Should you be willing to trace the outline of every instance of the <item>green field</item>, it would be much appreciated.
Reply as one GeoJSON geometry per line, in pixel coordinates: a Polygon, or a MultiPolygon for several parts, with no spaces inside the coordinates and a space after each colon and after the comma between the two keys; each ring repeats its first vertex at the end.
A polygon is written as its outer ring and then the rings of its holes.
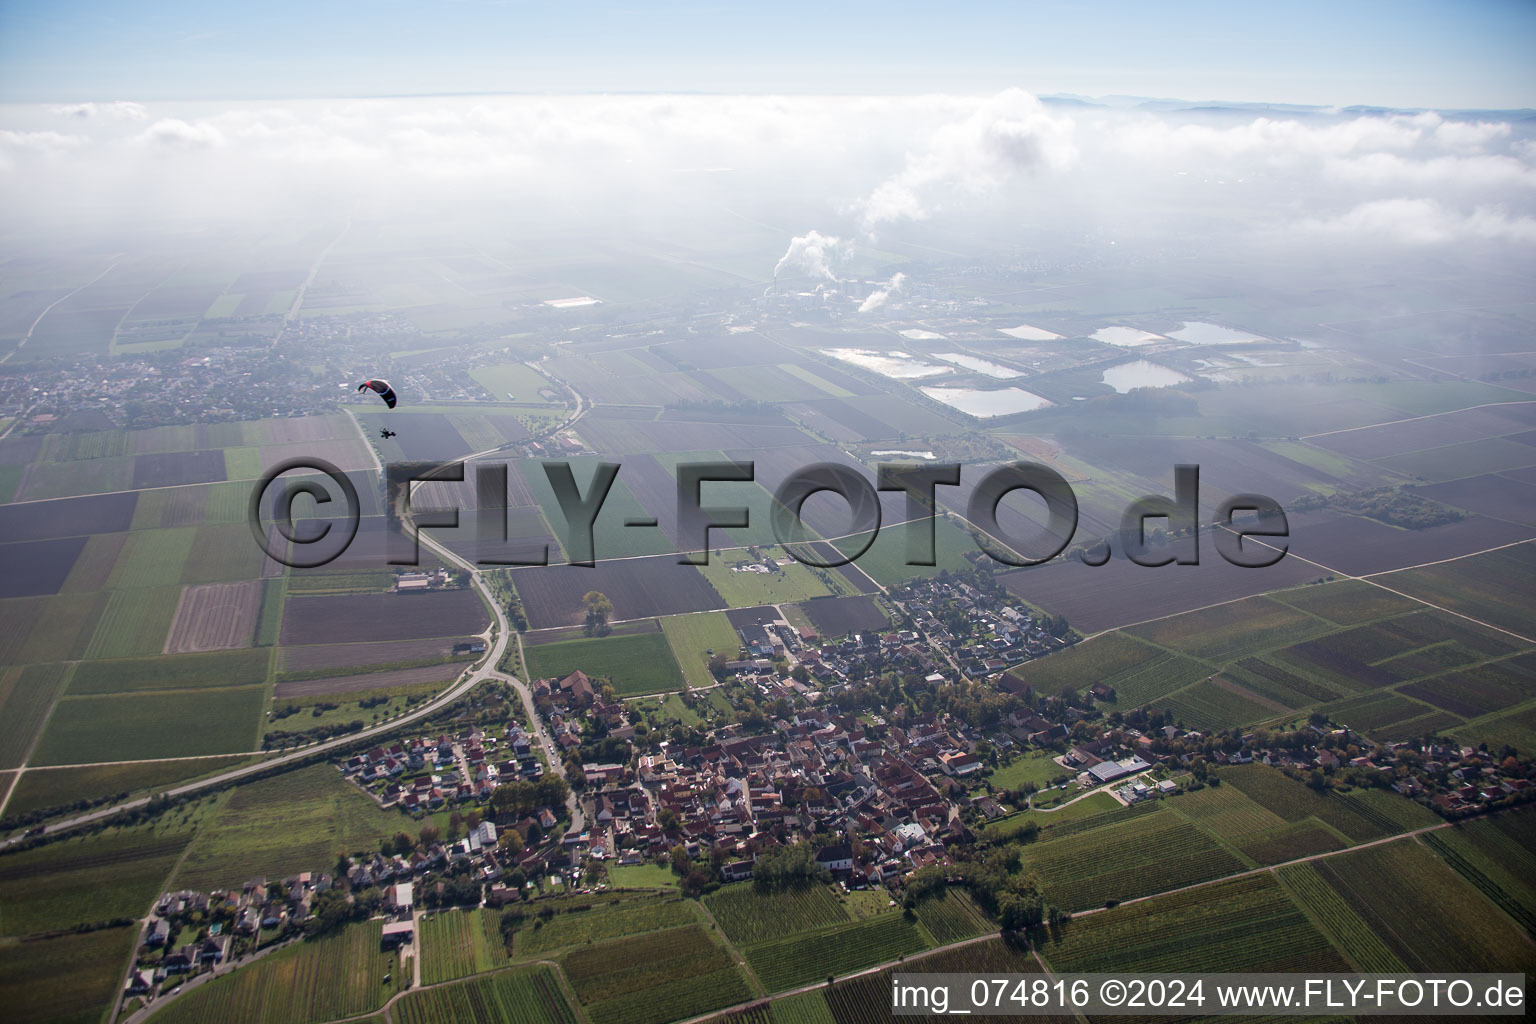
{"type": "Polygon", "coordinates": [[[614,896],[614,903],[566,910],[545,921],[535,917],[526,920],[513,936],[512,955],[517,961],[543,956],[554,950],[697,923],[699,916],[691,903],[668,897],[634,899],[621,902],[614,896]]]}
{"type": "Polygon", "coordinates": [[[583,639],[528,646],[524,650],[530,677],[560,679],[577,669],[594,678],[605,677],[612,681],[616,692],[622,696],[658,693],[682,688],[683,672],[674,658],[666,636],[661,633],[640,634],[583,639]]]}
{"type": "Polygon", "coordinates": [[[1246,795],[1287,821],[1294,822],[1313,816],[1333,827],[1354,842],[1363,842],[1384,837],[1402,830],[1390,816],[1374,813],[1363,804],[1337,792],[1320,793],[1268,766],[1253,764],[1227,767],[1221,771],[1224,782],[1237,787],[1246,795]]]}
{"type": "Polygon", "coordinates": [[[1425,834],[1424,841],[1464,878],[1529,932],[1536,935],[1536,848],[1531,845],[1536,836],[1536,815],[1528,806],[1487,819],[1475,820],[1425,834]]]}
{"type": "Polygon", "coordinates": [[[552,404],[549,399],[541,397],[538,393],[541,389],[562,390],[553,385],[544,375],[522,363],[504,363],[489,366],[479,367],[471,371],[472,378],[488,391],[497,403],[506,402],[552,404]]]}
{"type": "MultiPolygon", "coordinates": [[[[927,528],[920,522],[883,525],[866,550],[857,556],[854,564],[881,585],[888,587],[897,586],[910,579],[935,576],[945,570],[952,572],[969,570],[972,563],[965,557],[979,550],[972,536],[947,516],[940,515],[934,523],[934,566],[908,565],[908,532],[918,533],[927,528]]],[[[836,542],[835,546],[847,556],[867,542],[868,534],[861,535],[836,542]]]]}
{"type": "Polygon", "coordinates": [[[965,889],[951,888],[938,895],[920,901],[915,910],[918,919],[937,943],[943,945],[995,931],[998,924],[975,901],[965,889]]]}
{"type": "Polygon", "coordinates": [[[118,658],[161,654],[164,648],[166,637],[178,606],[181,592],[180,586],[165,586],[153,588],[113,591],[85,653],[87,658],[118,658]]]}
{"type": "Polygon", "coordinates": [[[1029,782],[1041,788],[1069,778],[1073,773],[1055,763],[1052,751],[1031,750],[1017,757],[1010,763],[991,772],[987,778],[995,788],[1015,790],[1029,782]]]}
{"type": "Polygon", "coordinates": [[[187,584],[260,579],[265,562],[265,554],[254,542],[247,524],[243,523],[205,525],[198,527],[181,572],[180,581],[187,584]]]}
{"type": "Polygon", "coordinates": [[[271,649],[250,649],[174,655],[122,660],[105,660],[80,663],[71,679],[68,692],[72,695],[111,694],[153,690],[190,690],[248,686],[265,684],[271,657],[271,649]]]}
{"type": "Polygon", "coordinates": [[[396,953],[380,951],[381,921],[355,924],[316,940],[297,943],[176,998],[155,1014],[155,1021],[171,1024],[200,1024],[209,1020],[224,1024],[307,1024],[370,1013],[401,989],[404,981],[396,953]]]}
{"type": "Polygon", "coordinates": [[[1331,630],[1332,626],[1289,606],[1260,596],[1179,615],[1130,628],[1132,634],[1164,647],[1169,647],[1198,658],[1219,663],[1302,641],[1331,630]]]}
{"type": "Polygon", "coordinates": [[[13,768],[22,764],[55,700],[62,692],[69,666],[62,664],[43,664],[5,669],[0,672],[0,768],[13,768]]]}
{"type": "Polygon", "coordinates": [[[468,911],[452,910],[424,916],[419,920],[419,936],[416,943],[421,959],[421,973],[423,984],[430,985],[492,970],[508,965],[510,958],[499,928],[500,914],[492,909],[476,908],[468,911]]]}
{"type": "Polygon", "coordinates": [[[608,872],[610,884],[616,888],[657,889],[676,889],[679,877],[672,873],[670,868],[651,863],[632,865],[609,865],[608,872]]]}
{"type": "Polygon", "coordinates": [[[1514,971],[1529,973],[1536,967],[1536,948],[1523,930],[1501,914],[1468,883],[1427,848],[1413,841],[1397,841],[1312,862],[1320,875],[1413,972],[1514,971]]]}
{"type": "Polygon", "coordinates": [[[1349,966],[1271,876],[1260,874],[1196,888],[1072,920],[1041,945],[1040,951],[1052,969],[1061,972],[1100,972],[1133,971],[1138,973],[1228,971],[1299,972],[1343,972],[1349,966]]]}
{"type": "MultiPolygon", "coordinates": [[[[593,525],[594,554],[597,559],[623,558],[642,555],[672,553],[675,545],[659,527],[625,527],[625,521],[632,518],[645,519],[653,518],[633,495],[620,472],[604,500],[593,525]]],[[[566,520],[548,480],[546,471],[535,461],[521,461],[515,465],[523,474],[530,490],[555,533],[556,539],[563,550],[569,551],[566,520]]],[[[570,464],[573,478],[581,495],[588,496],[599,459],[595,457],[578,457],[564,460],[570,464]]],[[[552,549],[551,561],[557,557],[552,549]]]]}
{"type": "Polygon", "coordinates": [[[129,533],[106,585],[111,589],[167,586],[180,582],[184,565],[198,531],[190,526],[171,529],[142,530],[129,533]]]}
{"type": "Polygon", "coordinates": [[[238,755],[200,759],[40,769],[29,770],[18,783],[5,810],[7,814],[21,814],[45,808],[66,806],[78,801],[114,796],[122,792],[159,791],[177,782],[193,779],[242,762],[246,759],[238,755]]]}
{"type": "Polygon", "coordinates": [[[149,826],[135,826],[53,843],[0,857],[0,935],[25,935],[125,917],[139,918],[147,912],[192,835],[184,826],[178,831],[149,826]]]}
{"type": "Polygon", "coordinates": [[[988,840],[1001,840],[1013,836],[1030,824],[1036,824],[1042,831],[1042,835],[1051,837],[1068,834],[1153,810],[1156,806],[1148,803],[1125,809],[1109,792],[1100,791],[1050,810],[1029,810],[1016,813],[989,823],[982,830],[982,837],[988,840]]]}
{"type": "Polygon", "coordinates": [[[797,602],[820,596],[853,594],[857,590],[835,570],[816,569],[792,560],[781,551],[773,553],[781,568],[775,574],[732,570],[732,563],[744,561],[744,553],[730,552],[717,556],[711,553],[708,565],[700,567],[700,572],[706,577],[730,608],[797,602]]]}
{"type": "Polygon", "coordinates": [[[139,934],[135,927],[119,927],[18,944],[0,944],[0,1004],[8,1021],[19,1024],[98,1024],[120,989],[126,963],[139,934]]]}
{"type": "Polygon", "coordinates": [[[1536,597],[1529,582],[1536,574],[1536,544],[1526,543],[1447,563],[1393,573],[1387,580],[1388,585],[1405,593],[1529,637],[1532,621],[1536,619],[1536,597]]]}
{"type": "Polygon", "coordinates": [[[138,760],[219,754],[251,750],[264,697],[261,686],[192,692],[151,693],[67,698],[58,701],[33,757],[40,764],[78,764],[117,760],[138,760]]]}
{"type": "Polygon", "coordinates": [[[1251,834],[1233,841],[1233,845],[1256,864],[1263,865],[1281,864],[1315,854],[1340,850],[1346,846],[1346,841],[1335,831],[1312,817],[1297,822],[1284,824],[1263,832],[1251,834]]]}
{"type": "Polygon", "coordinates": [[[414,829],[411,820],[399,811],[382,809],[330,765],[321,764],[243,785],[223,797],[217,810],[195,838],[176,877],[175,885],[203,890],[240,883],[254,876],[281,877],[304,870],[329,871],[340,852],[373,851],[379,839],[414,829]]]}
{"type": "Polygon", "coordinates": [[[714,685],[716,681],[708,670],[709,650],[734,661],[740,645],[740,639],[723,612],[704,612],[693,614],[668,616],[659,620],[664,634],[681,669],[690,686],[701,687],[714,685]]]}
{"type": "Polygon", "coordinates": [[[747,945],[847,921],[848,915],[825,885],[811,885],[773,894],[758,893],[752,884],[738,883],[724,887],[704,898],[704,904],[719,923],[726,936],[736,945],[747,945]]]}
{"type": "Polygon", "coordinates": [[[1275,874],[1298,906],[1304,911],[1317,927],[1357,970],[1382,973],[1407,972],[1408,968],[1377,934],[1321,876],[1315,863],[1289,865],[1275,874]]]}
{"type": "Polygon", "coordinates": [[[1286,822],[1273,812],[1249,799],[1240,789],[1223,785],[1180,794],[1168,801],[1168,807],[1195,821],[1220,838],[1233,838],[1250,835],[1283,826],[1286,822]]]}
{"type": "Polygon", "coordinates": [[[473,978],[459,983],[408,993],[391,1008],[391,1015],[396,1024],[450,1024],[461,1021],[495,1020],[516,1024],[577,1024],[578,1019],[562,990],[555,969],[544,965],[534,965],[473,978]]]}
{"type": "Polygon", "coordinates": [[[931,944],[921,929],[900,914],[890,913],[862,921],[771,940],[746,948],[743,952],[749,965],[769,992],[780,991],[823,979],[830,975],[844,974],[920,951],[931,944]]]}
{"type": "Polygon", "coordinates": [[[591,1024],[662,1024],[666,1021],[684,1019],[750,999],[754,992],[727,950],[717,944],[703,925],[692,925],[583,947],[562,957],[562,966],[591,1024]]]}
{"type": "Polygon", "coordinates": [[[1010,671],[1008,675],[1023,682],[1042,695],[1054,695],[1069,689],[1083,690],[1094,683],[1108,680],[1119,674],[1134,671],[1159,655],[1157,649],[1122,632],[1117,631],[1100,635],[1036,661],[1031,662],[1010,671]]]}
{"type": "Polygon", "coordinates": [[[1032,845],[1025,850],[1025,865],[1036,873],[1046,900],[1070,912],[1092,908],[1111,900],[1122,901],[1178,888],[1240,871],[1246,866],[1197,826],[1171,811],[1162,810],[1032,845]]]}
{"type": "Polygon", "coordinates": [[[1342,626],[1356,625],[1392,615],[1413,611],[1421,607],[1413,601],[1366,582],[1354,580],[1337,580],[1329,583],[1296,588],[1269,595],[1270,599],[1322,617],[1342,626]]]}

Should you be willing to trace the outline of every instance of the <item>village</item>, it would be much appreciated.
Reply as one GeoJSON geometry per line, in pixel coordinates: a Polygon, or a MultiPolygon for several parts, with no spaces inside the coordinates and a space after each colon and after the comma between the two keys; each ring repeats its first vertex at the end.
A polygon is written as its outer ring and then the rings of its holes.
{"type": "Polygon", "coordinates": [[[1529,765],[1442,742],[1379,744],[1321,716],[1284,728],[1209,734],[1184,728],[1158,710],[1119,711],[1113,688],[1097,683],[1081,694],[1040,695],[1005,669],[1068,644],[1065,622],[1042,621],[984,591],[985,576],[911,582],[891,595],[906,627],[827,640],[779,619],[741,627],[737,656],[715,655],[713,672],[773,712],[686,733],[653,728],[603,680],[580,672],[531,682],[534,705],[564,762],[549,766],[531,723],[475,724],[374,746],[337,762],[336,769],[383,807],[397,807],[416,822],[370,855],[347,857],[273,882],[258,877],[226,891],[166,893],[146,925],[129,995],[162,990],[282,940],[318,934],[347,920],[385,915],[384,943],[410,954],[415,914],[452,906],[500,905],[560,892],[594,892],[611,886],[610,869],[656,863],[672,869],[685,895],[752,878],[757,858],[776,848],[802,844],[814,851],[814,864],[848,889],[886,888],[896,897],[919,869],[948,866],[964,851],[988,842],[987,823],[1061,807],[1101,792],[1126,806],[1220,783],[1220,766],[1263,763],[1324,792],[1333,787],[1389,788],[1455,818],[1530,799],[1529,765]],[[1051,765],[1052,784],[999,787],[992,778],[1024,758],[1051,765]]]}

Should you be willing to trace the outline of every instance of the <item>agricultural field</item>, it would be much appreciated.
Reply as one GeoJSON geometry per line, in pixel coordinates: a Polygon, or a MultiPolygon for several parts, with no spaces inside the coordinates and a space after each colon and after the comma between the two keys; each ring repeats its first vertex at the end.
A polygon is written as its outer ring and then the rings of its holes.
{"type": "Polygon", "coordinates": [[[396,1024],[441,1024],[445,1022],[492,1020],[520,1024],[578,1024],[578,1018],[564,995],[555,969],[545,965],[532,965],[473,978],[463,982],[408,993],[392,1007],[390,1013],[396,1024]]]}
{"type": "Polygon", "coordinates": [[[0,618],[6,622],[8,629],[0,632],[0,665],[18,665],[82,658],[85,654],[94,628],[106,604],[106,594],[61,594],[56,596],[24,598],[0,601],[0,618]]]}
{"type": "Polygon", "coordinates": [[[1316,862],[1285,866],[1275,873],[1276,877],[1314,924],[1345,957],[1356,970],[1381,973],[1408,972],[1408,968],[1382,939],[1320,875],[1316,862]]]}
{"type": "Polygon", "coordinates": [[[43,664],[0,670],[0,768],[14,768],[22,764],[57,697],[62,693],[70,666],[62,664],[43,664]]]}
{"type": "Polygon", "coordinates": [[[71,537],[0,545],[0,563],[5,566],[6,572],[0,582],[0,598],[24,597],[56,594],[66,584],[87,545],[87,538],[71,537]]]}
{"type": "Polygon", "coordinates": [[[710,650],[731,660],[735,658],[740,645],[740,638],[723,613],[707,612],[689,615],[668,616],[660,620],[662,630],[688,684],[694,687],[712,686],[716,681],[707,668],[710,650]]]}
{"type": "Polygon", "coordinates": [[[1418,609],[1421,605],[1381,587],[1359,580],[1337,580],[1332,582],[1295,588],[1268,595],[1269,599],[1287,604],[1302,611],[1316,615],[1342,626],[1355,625],[1418,609]]]}
{"type": "Polygon", "coordinates": [[[286,646],[458,636],[482,632],[489,623],[489,614],[475,590],[463,589],[411,594],[355,594],[340,596],[289,596],[285,602],[280,642],[286,646]]]}
{"type": "Polygon", "coordinates": [[[1258,764],[1225,767],[1220,773],[1224,783],[1237,787],[1249,798],[1291,823],[1313,815],[1356,843],[1382,838],[1402,830],[1395,826],[1393,819],[1337,792],[1320,793],[1270,767],[1258,764]]]}
{"type": "Polygon", "coordinates": [[[271,656],[270,649],[246,649],[192,654],[179,654],[145,658],[84,662],[77,666],[67,691],[71,695],[113,694],[159,690],[188,690],[259,685],[266,682],[271,656]]]}
{"type": "Polygon", "coordinates": [[[1198,682],[1152,702],[1158,708],[1171,713],[1176,723],[1203,731],[1223,731],[1238,726],[1286,715],[1289,710],[1283,705],[1247,691],[1226,678],[1215,678],[1198,682]]]}
{"type": "Polygon", "coordinates": [[[679,564],[676,557],[666,555],[649,558],[598,560],[593,568],[565,565],[514,569],[509,576],[522,601],[531,629],[582,624],[585,614],[581,598],[594,589],[608,596],[613,606],[612,622],[724,608],[722,598],[696,566],[679,564]]]}
{"type": "Polygon", "coordinates": [[[915,909],[918,919],[937,944],[943,945],[995,931],[998,924],[976,902],[966,890],[952,887],[937,896],[922,900],[915,909]]]}
{"type": "Polygon", "coordinates": [[[621,900],[613,896],[611,903],[565,908],[548,920],[532,917],[524,921],[514,934],[512,956],[518,960],[541,958],[556,950],[698,923],[699,916],[691,903],[668,897],[645,897],[621,900]]]}
{"type": "Polygon", "coordinates": [[[112,591],[85,652],[86,658],[120,658],[160,654],[164,652],[166,638],[180,600],[180,586],[165,586],[156,588],[112,591]]]}
{"type": "Polygon", "coordinates": [[[834,638],[856,633],[877,631],[883,632],[890,627],[889,617],[874,597],[865,596],[848,596],[846,597],[820,598],[802,602],[798,606],[823,638],[834,638]]]}
{"type": "Polygon", "coordinates": [[[1516,923],[1497,913],[1476,889],[1424,846],[1410,841],[1397,841],[1312,862],[1319,874],[1413,972],[1443,972],[1484,970],[1529,972],[1536,964],[1536,949],[1516,923]]]}
{"type": "Polygon", "coordinates": [[[1536,816],[1528,807],[1424,834],[1424,841],[1474,887],[1529,932],[1536,935],[1536,851],[1531,842],[1536,836],[1536,816]]]}
{"type": "Polygon", "coordinates": [[[100,834],[67,839],[0,857],[0,935],[27,935],[123,917],[141,918],[157,895],[192,835],[186,827],[176,830],[163,826],[137,826],[110,829],[100,834]]]}
{"type": "Polygon", "coordinates": [[[1532,595],[1529,581],[1536,573],[1536,544],[1524,543],[1449,563],[1394,573],[1387,582],[1395,589],[1518,634],[1530,636],[1530,624],[1536,616],[1536,599],[1532,595]]]}
{"type": "Polygon", "coordinates": [[[170,654],[223,650],[249,646],[253,638],[263,590],[261,581],[251,581],[185,586],[165,644],[165,653],[170,654]]]}
{"type": "MultiPolygon", "coordinates": [[[[972,536],[947,515],[939,515],[934,522],[934,565],[907,565],[909,533],[918,533],[927,528],[919,521],[883,524],[873,541],[852,563],[876,583],[892,588],[914,578],[935,576],[942,571],[958,572],[968,570],[972,564],[968,557],[979,551],[972,536]]],[[[834,546],[845,555],[850,555],[867,541],[867,533],[835,542],[834,546]]]]}
{"type": "MultiPolygon", "coordinates": [[[[910,957],[901,968],[883,970],[839,981],[834,985],[770,1004],[773,1024],[821,1024],[825,1021],[839,1024],[890,1019],[891,975],[901,973],[955,972],[996,975],[1002,973],[1032,975],[1042,973],[1042,968],[1026,948],[1009,945],[999,938],[971,944],[958,949],[910,957]],[[796,1001],[816,997],[819,1003],[801,1011],[806,1016],[790,1016],[797,1008],[796,1001]]],[[[1070,1016],[1031,1014],[1028,1019],[1044,1024],[1069,1024],[1077,1018],[1070,1016]]],[[[917,1015],[900,1019],[936,1024],[946,1017],[917,1015]]]]}
{"type": "Polygon", "coordinates": [[[743,948],[747,962],[768,992],[776,992],[823,979],[829,975],[841,975],[919,951],[930,946],[931,942],[921,929],[900,914],[890,913],[860,921],[774,939],[743,948]]]}
{"type": "MultiPolygon", "coordinates": [[[[112,589],[165,586],[180,584],[184,565],[193,545],[198,530],[190,527],[136,531],[128,535],[106,585],[112,589]]],[[[249,532],[245,536],[249,544],[249,532]]]]}
{"type": "Polygon", "coordinates": [[[262,687],[234,687],[203,691],[177,691],[62,698],[57,704],[34,753],[34,761],[43,765],[200,756],[246,751],[255,743],[255,732],[264,697],[262,687]]]}
{"type": "Polygon", "coordinates": [[[1132,971],[1140,973],[1210,971],[1297,972],[1344,972],[1349,966],[1270,875],[1257,874],[1142,901],[1069,921],[1040,945],[1040,952],[1053,970],[1064,972],[1101,972],[1132,971]]]}
{"type": "Polygon", "coordinates": [[[137,927],[118,927],[18,944],[0,945],[0,1005],[4,1006],[7,1020],[19,1024],[98,1024],[120,989],[124,968],[139,936],[137,927]]]}
{"type": "Polygon", "coordinates": [[[476,908],[472,910],[450,910],[422,916],[419,920],[419,935],[415,944],[421,959],[422,984],[430,985],[492,970],[510,964],[510,957],[500,932],[500,916],[494,909],[476,908]]]}
{"type": "Polygon", "coordinates": [[[723,555],[710,554],[709,565],[699,566],[699,571],[726,603],[733,608],[807,601],[812,598],[852,593],[854,589],[840,573],[835,570],[817,568],[799,563],[780,551],[775,557],[779,564],[778,572],[758,572],[737,568],[747,564],[744,554],[729,551],[723,555]]]}
{"type": "Polygon", "coordinates": [[[1200,565],[1149,568],[1134,564],[1118,553],[1102,566],[1094,567],[1075,561],[1063,561],[1002,573],[997,580],[1011,593],[1034,606],[1065,616],[1073,627],[1085,635],[1168,616],[1299,584],[1319,575],[1316,567],[1288,557],[1264,569],[1235,567],[1215,553],[1209,540],[1205,540],[1200,565]]]}
{"type": "Polygon", "coordinates": [[[190,780],[242,763],[246,758],[237,755],[186,760],[29,769],[17,783],[4,809],[6,814],[23,814],[42,809],[64,807],[81,800],[93,800],[122,793],[157,792],[181,781],[190,780]]]}
{"type": "Polygon", "coordinates": [[[1344,849],[1346,843],[1337,832],[1312,817],[1298,822],[1282,824],[1266,831],[1241,837],[1233,841],[1233,845],[1243,854],[1259,865],[1281,864],[1316,854],[1344,849]]]}
{"type": "Polygon", "coordinates": [[[673,655],[666,636],[660,632],[634,635],[602,637],[528,646],[525,651],[529,675],[534,678],[561,678],[578,669],[592,677],[611,679],[616,692],[621,696],[653,694],[682,688],[683,672],[673,655]]]}
{"type": "Polygon", "coordinates": [[[1310,615],[1265,597],[1254,597],[1130,628],[1128,632],[1145,640],[1209,662],[1221,663],[1289,645],[1331,631],[1331,626],[1310,615]]]}
{"type": "Polygon", "coordinates": [[[217,806],[192,843],[174,880],[175,886],[204,890],[236,884],[255,876],[281,877],[303,870],[324,871],[334,865],[338,852],[376,851],[378,839],[413,830],[411,819],[398,811],[383,809],[326,763],[239,786],[231,792],[214,797],[217,806]]]}
{"type": "Polygon", "coordinates": [[[752,884],[732,884],[724,887],[704,898],[704,905],[719,923],[723,932],[736,945],[743,946],[774,939],[790,934],[846,922],[849,917],[826,886],[811,885],[773,894],[758,893],[752,884]]]}
{"type": "Polygon", "coordinates": [[[418,692],[451,682],[463,671],[464,664],[444,661],[444,663],[393,670],[382,670],[350,675],[327,675],[303,679],[281,680],[274,687],[273,694],[276,699],[307,698],[345,694],[365,694],[396,693],[408,688],[418,692]]]}
{"type": "Polygon", "coordinates": [[[410,666],[425,661],[445,661],[453,658],[453,646],[471,639],[461,636],[369,643],[327,644],[279,648],[278,671],[292,677],[301,674],[349,674],[368,669],[410,666]]]}
{"type": "Polygon", "coordinates": [[[655,1024],[695,1016],[752,998],[753,990],[725,947],[719,946],[702,924],[688,926],[586,946],[565,955],[560,963],[591,1024],[655,1024]]]}
{"type": "Polygon", "coordinates": [[[1178,888],[1240,871],[1245,866],[1201,829],[1168,810],[1039,843],[1025,849],[1025,865],[1037,874],[1045,899],[1070,912],[1178,888]]]}
{"type": "Polygon", "coordinates": [[[1244,837],[1286,825],[1282,818],[1245,796],[1242,791],[1230,786],[1208,786],[1203,789],[1183,793],[1167,801],[1170,808],[1196,822],[1220,838],[1244,837]]]}
{"type": "Polygon", "coordinates": [[[381,921],[347,925],[341,931],[290,946],[173,999],[154,1015],[157,1022],[188,1024],[216,1020],[230,1024],[307,1024],[370,1013],[404,988],[397,953],[380,949],[381,921]]]}

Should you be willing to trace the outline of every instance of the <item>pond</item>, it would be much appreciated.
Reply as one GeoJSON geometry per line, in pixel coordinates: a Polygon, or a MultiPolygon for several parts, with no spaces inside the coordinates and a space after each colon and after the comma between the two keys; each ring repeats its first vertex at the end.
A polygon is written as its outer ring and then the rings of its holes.
{"type": "Polygon", "coordinates": [[[1019,388],[988,390],[970,388],[926,386],[919,389],[926,395],[955,409],[980,418],[987,418],[1035,410],[1052,406],[1051,401],[1019,388]]]}

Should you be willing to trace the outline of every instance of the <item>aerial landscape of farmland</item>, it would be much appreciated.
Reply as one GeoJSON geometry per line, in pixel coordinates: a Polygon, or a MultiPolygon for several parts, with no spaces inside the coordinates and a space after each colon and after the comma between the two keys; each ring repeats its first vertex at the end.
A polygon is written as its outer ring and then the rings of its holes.
{"type": "MultiPolygon", "coordinates": [[[[334,20],[333,4],[258,22],[219,5],[128,25],[94,2],[82,21],[27,3],[0,19],[0,606],[0,1016],[15,1022],[326,1024],[845,1024],[891,1020],[905,990],[931,1019],[965,1011],[912,978],[971,975],[1067,984],[1080,975],[1493,976],[1536,974],[1536,107],[1528,64],[1536,13],[1481,1],[1406,19],[1390,46],[1364,16],[1310,3],[1272,17],[1179,4],[1163,18],[1121,3],[1112,26],[1080,13],[904,13],[912,27],[792,3],[788,19],[891,47],[833,75],[837,43],[787,60],[785,18],[735,11],[735,32],[669,10],[599,4],[601,29],[512,5],[387,5],[413,47],[334,20]],[[1022,33],[1074,55],[1031,62],[1000,46],[1022,33]],[[1311,46],[1320,68],[1363,58],[1353,77],[1312,79],[1294,50],[1311,46]],[[250,70],[293,46],[283,87],[250,70]],[[578,81],[539,61],[558,54],[593,76],[578,81]],[[935,51],[898,60],[916,25],[935,51]],[[1125,65],[1083,46],[1104,33],[1125,65]],[[514,40],[523,64],[481,47],[514,40]]],[[[1029,1016],[1098,1020],[1203,1014],[1054,1003],[1029,1016]]],[[[1308,1004],[1313,1019],[1351,1019],[1385,1009],[1308,1004]]]]}

